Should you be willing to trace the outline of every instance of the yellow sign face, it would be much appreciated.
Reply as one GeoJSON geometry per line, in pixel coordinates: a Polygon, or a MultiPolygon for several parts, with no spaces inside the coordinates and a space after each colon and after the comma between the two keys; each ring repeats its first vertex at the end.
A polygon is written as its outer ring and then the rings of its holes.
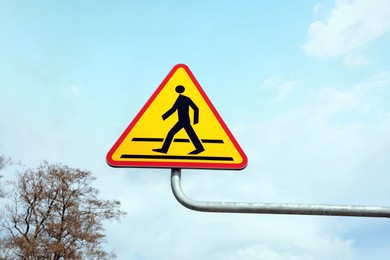
{"type": "Polygon", "coordinates": [[[111,149],[107,155],[107,164],[116,167],[141,167],[219,169],[244,169],[247,164],[247,157],[225,124],[201,87],[187,66],[183,64],[178,64],[172,70],[111,149]]]}

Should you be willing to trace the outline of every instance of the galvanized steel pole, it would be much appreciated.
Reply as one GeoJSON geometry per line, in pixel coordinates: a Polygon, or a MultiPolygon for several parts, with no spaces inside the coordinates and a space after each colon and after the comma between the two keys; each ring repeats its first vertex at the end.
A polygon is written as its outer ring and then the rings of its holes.
{"type": "Polygon", "coordinates": [[[171,186],[175,197],[183,206],[196,211],[227,213],[245,213],[268,214],[284,214],[307,215],[317,215],[340,216],[372,217],[385,217],[390,218],[390,207],[359,206],[345,205],[326,205],[304,204],[276,203],[243,202],[223,202],[201,201],[196,201],[191,199],[185,195],[181,187],[181,169],[172,169],[171,176],[171,186]]]}

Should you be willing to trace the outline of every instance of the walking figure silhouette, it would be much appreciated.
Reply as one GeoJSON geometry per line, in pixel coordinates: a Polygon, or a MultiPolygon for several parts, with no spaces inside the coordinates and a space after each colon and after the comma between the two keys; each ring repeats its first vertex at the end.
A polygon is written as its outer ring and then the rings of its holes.
{"type": "Polygon", "coordinates": [[[188,97],[182,94],[185,90],[184,86],[178,85],[175,89],[179,95],[172,107],[166,112],[162,116],[163,120],[167,119],[170,116],[177,111],[178,115],[178,121],[171,129],[168,133],[164,141],[162,148],[157,149],[153,149],[153,151],[166,154],[167,153],[175,135],[183,128],[186,132],[194,146],[195,146],[195,150],[188,154],[199,154],[205,150],[200,140],[196,134],[191,124],[189,113],[190,106],[194,112],[194,125],[199,122],[199,109],[192,100],[188,97]]]}

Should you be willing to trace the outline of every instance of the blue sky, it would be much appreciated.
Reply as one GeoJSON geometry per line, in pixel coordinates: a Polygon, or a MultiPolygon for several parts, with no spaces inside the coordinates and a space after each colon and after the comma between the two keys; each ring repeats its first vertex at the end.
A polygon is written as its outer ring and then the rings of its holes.
{"type": "Polygon", "coordinates": [[[113,169],[105,164],[105,155],[117,139],[175,64],[184,63],[188,65],[249,158],[249,165],[243,172],[183,170],[183,188],[192,198],[208,200],[355,204],[390,206],[389,176],[390,130],[390,72],[388,47],[390,43],[390,6],[387,0],[330,1],[87,1],[0,1],[0,111],[1,152],[33,168],[44,160],[92,170],[97,178],[96,184],[105,198],[120,199],[129,215],[122,223],[107,223],[107,248],[114,249],[120,259],[379,259],[390,253],[388,220],[332,217],[208,214],[189,211],[175,201],[170,191],[169,170],[151,169],[113,169]]]}

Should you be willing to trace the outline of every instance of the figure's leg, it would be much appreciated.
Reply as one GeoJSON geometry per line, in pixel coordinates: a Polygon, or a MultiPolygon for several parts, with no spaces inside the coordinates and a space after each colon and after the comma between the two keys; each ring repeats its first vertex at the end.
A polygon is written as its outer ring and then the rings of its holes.
{"type": "Polygon", "coordinates": [[[193,151],[188,154],[198,154],[204,151],[205,150],[200,140],[196,134],[194,130],[190,124],[186,125],[184,127],[191,141],[195,147],[196,149],[193,151]]]}
{"type": "Polygon", "coordinates": [[[162,148],[157,149],[153,149],[153,151],[163,153],[167,153],[175,135],[178,132],[183,128],[182,124],[178,122],[179,123],[176,123],[168,133],[167,136],[164,141],[162,148]]]}

